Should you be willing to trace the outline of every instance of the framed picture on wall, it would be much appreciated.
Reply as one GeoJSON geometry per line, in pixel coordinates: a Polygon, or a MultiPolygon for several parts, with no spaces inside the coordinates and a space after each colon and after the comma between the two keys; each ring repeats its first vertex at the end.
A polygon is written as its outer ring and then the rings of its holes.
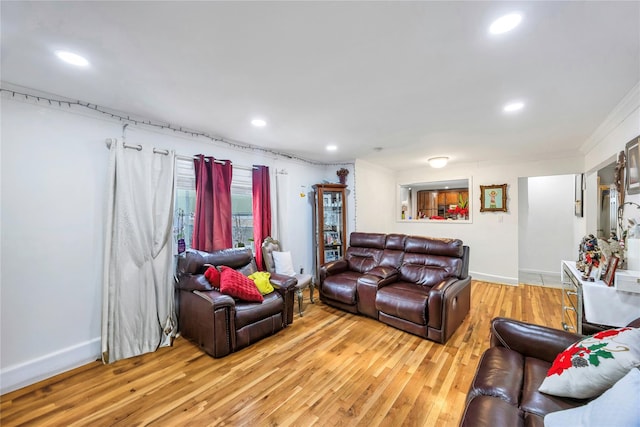
{"type": "Polygon", "coordinates": [[[574,198],[575,208],[575,216],[583,217],[583,191],[584,187],[583,186],[584,174],[576,174],[575,177],[575,194],[574,198]]]}
{"type": "Polygon", "coordinates": [[[480,212],[507,212],[507,184],[503,184],[499,185],[494,185],[480,186],[480,199],[481,201],[480,212]]]}
{"type": "Polygon", "coordinates": [[[635,194],[640,193],[640,137],[637,137],[626,144],[626,161],[625,186],[628,194],[635,194]]]}

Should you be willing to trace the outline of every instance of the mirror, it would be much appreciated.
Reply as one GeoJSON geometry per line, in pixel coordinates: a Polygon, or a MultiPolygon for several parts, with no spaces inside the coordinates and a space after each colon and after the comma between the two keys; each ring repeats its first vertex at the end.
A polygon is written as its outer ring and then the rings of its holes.
{"type": "Polygon", "coordinates": [[[398,193],[399,199],[398,220],[456,221],[469,221],[471,211],[470,207],[471,193],[470,179],[465,179],[405,184],[400,185],[398,193]]]}
{"type": "Polygon", "coordinates": [[[617,226],[618,193],[615,184],[615,169],[616,163],[614,162],[597,171],[598,187],[598,202],[599,208],[597,213],[598,223],[597,238],[609,239],[612,233],[616,233],[617,226]]]}

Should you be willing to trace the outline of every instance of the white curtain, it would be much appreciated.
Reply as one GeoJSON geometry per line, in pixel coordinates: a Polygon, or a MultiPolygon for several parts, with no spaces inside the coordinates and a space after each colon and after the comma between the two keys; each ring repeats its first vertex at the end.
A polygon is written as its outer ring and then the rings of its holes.
{"type": "Polygon", "coordinates": [[[111,142],[109,164],[107,212],[103,283],[102,336],[102,359],[106,363],[156,350],[160,346],[170,345],[171,339],[175,334],[177,325],[174,307],[174,293],[172,269],[172,219],[174,192],[175,153],[171,150],[167,155],[154,153],[152,148],[135,149],[125,148],[122,141],[111,142]]]}

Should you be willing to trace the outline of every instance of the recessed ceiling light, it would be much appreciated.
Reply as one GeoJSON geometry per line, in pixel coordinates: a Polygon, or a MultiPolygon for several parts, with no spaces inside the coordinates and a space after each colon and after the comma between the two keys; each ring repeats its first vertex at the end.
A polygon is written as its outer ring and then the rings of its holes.
{"type": "Polygon", "coordinates": [[[511,113],[519,111],[523,109],[524,107],[524,103],[519,101],[517,102],[513,102],[508,104],[503,107],[503,111],[507,113],[511,113]]]}
{"type": "Polygon", "coordinates": [[[519,13],[512,13],[503,16],[497,19],[490,25],[489,30],[490,34],[501,34],[509,31],[513,29],[521,23],[522,17],[519,13]]]}
{"type": "Polygon", "coordinates": [[[77,54],[67,51],[59,50],[55,52],[55,53],[58,58],[67,63],[77,66],[82,67],[86,67],[89,65],[89,61],[85,58],[77,54]]]}
{"type": "Polygon", "coordinates": [[[262,127],[266,126],[266,121],[262,119],[253,119],[251,122],[252,125],[256,127],[262,127]]]}
{"type": "Polygon", "coordinates": [[[434,168],[443,168],[447,163],[449,159],[448,157],[432,157],[434,158],[430,158],[427,160],[430,166],[434,168]]]}
{"type": "Polygon", "coordinates": [[[335,145],[327,145],[326,148],[327,151],[335,151],[337,150],[337,146],[335,145]]]}

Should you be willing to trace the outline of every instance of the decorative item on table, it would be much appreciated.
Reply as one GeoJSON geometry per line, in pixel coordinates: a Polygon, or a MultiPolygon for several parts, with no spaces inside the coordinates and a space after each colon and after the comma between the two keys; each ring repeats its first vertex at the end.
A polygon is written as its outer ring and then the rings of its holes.
{"type": "Polygon", "coordinates": [[[346,184],[346,178],[349,173],[349,170],[345,168],[340,168],[336,173],[339,178],[339,182],[342,184],[346,184]]]}
{"type": "Polygon", "coordinates": [[[457,219],[468,219],[469,210],[468,207],[468,200],[464,200],[460,193],[458,196],[458,201],[457,205],[451,205],[447,212],[451,215],[455,215],[457,219]]]}
{"type": "Polygon", "coordinates": [[[582,279],[593,281],[594,279],[591,275],[594,268],[598,269],[600,266],[601,251],[598,245],[598,240],[592,233],[583,238],[579,246],[579,253],[576,265],[577,269],[583,273],[582,279]]]}
{"type": "MultiPolygon", "coordinates": [[[[600,251],[600,266],[605,267],[610,257],[615,256],[621,259],[622,253],[622,248],[615,233],[612,231],[610,238],[607,240],[600,238],[597,239],[597,244],[600,251]]],[[[602,268],[600,279],[604,276],[605,268],[602,268]]]]}
{"type": "Polygon", "coordinates": [[[615,272],[619,261],[619,257],[613,256],[609,258],[609,259],[606,265],[606,270],[604,274],[602,279],[608,286],[612,286],[615,275],[615,272]]]}

